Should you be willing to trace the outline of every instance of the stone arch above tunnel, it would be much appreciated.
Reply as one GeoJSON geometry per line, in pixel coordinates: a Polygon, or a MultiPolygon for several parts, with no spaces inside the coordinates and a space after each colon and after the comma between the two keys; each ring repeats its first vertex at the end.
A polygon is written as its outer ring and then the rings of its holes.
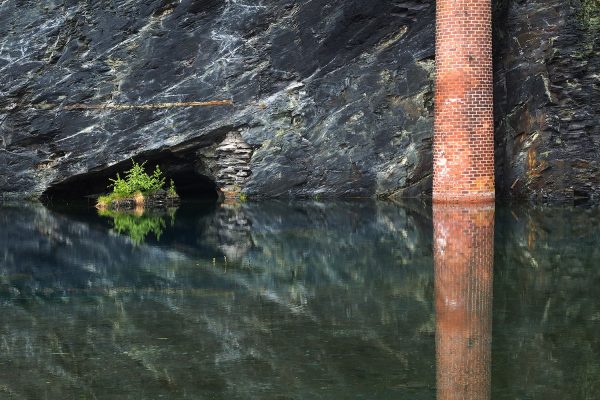
{"type": "Polygon", "coordinates": [[[42,194],[41,199],[46,202],[62,199],[78,200],[91,199],[109,191],[108,186],[118,172],[121,176],[133,165],[131,159],[139,163],[145,162],[146,170],[150,173],[158,164],[168,181],[173,178],[180,196],[185,200],[216,200],[222,197],[233,197],[238,196],[251,174],[250,163],[253,151],[252,147],[245,142],[238,131],[229,131],[218,135],[210,143],[202,142],[183,143],[169,148],[144,152],[131,158],[109,166],[101,166],[90,169],[87,173],[78,174],[67,179],[52,183],[42,194]]]}

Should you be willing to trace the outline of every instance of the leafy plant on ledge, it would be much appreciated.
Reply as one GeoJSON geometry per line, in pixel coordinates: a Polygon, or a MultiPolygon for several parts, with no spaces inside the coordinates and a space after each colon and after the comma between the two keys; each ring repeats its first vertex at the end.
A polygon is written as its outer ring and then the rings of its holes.
{"type": "Polygon", "coordinates": [[[164,189],[166,180],[158,164],[152,174],[148,174],[145,169],[146,161],[140,164],[132,160],[132,168],[126,172],[123,179],[118,172],[115,179],[109,179],[112,183],[107,187],[112,189],[112,193],[99,197],[97,201],[97,208],[103,209],[110,208],[130,208],[142,206],[147,202],[159,202],[163,201],[171,204],[179,200],[173,180],[170,181],[170,187],[165,191],[164,189]],[[160,193],[164,199],[158,199],[160,193]]]}

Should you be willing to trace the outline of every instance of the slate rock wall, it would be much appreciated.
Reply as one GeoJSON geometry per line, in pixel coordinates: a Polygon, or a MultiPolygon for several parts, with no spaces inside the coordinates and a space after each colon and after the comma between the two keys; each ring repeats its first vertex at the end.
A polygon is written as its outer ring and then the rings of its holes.
{"type": "Polygon", "coordinates": [[[598,202],[600,195],[600,5],[597,0],[543,1],[498,1],[496,20],[496,163],[497,181],[503,197],[526,198],[537,202],[588,201],[598,202]]]}
{"type": "Polygon", "coordinates": [[[359,0],[332,3],[324,0],[232,1],[148,0],[120,3],[109,1],[85,2],[52,1],[48,2],[6,0],[0,4],[0,189],[5,197],[39,196],[49,187],[79,176],[107,169],[132,157],[163,152],[192,154],[191,145],[199,150],[217,143],[228,133],[241,131],[242,138],[253,150],[249,177],[242,190],[253,196],[367,196],[423,190],[430,176],[431,105],[434,46],[434,2],[425,0],[367,2],[359,0]],[[231,98],[234,106],[115,110],[63,110],[68,104],[149,104],[231,98]]]}
{"type": "MultiPolygon", "coordinates": [[[[253,152],[241,191],[253,197],[293,196],[322,197],[427,195],[431,192],[435,1],[429,0],[328,1],[324,0],[141,0],[128,2],[98,1],[94,2],[7,0],[0,3],[0,191],[4,198],[36,197],[61,184],[63,192],[73,182],[114,172],[132,157],[177,160],[191,166],[203,163],[189,158],[215,148],[227,135],[238,134],[253,152]],[[232,99],[232,106],[131,109],[65,110],[68,104],[148,104],[232,99]]],[[[579,198],[597,199],[598,183],[599,42],[594,0],[495,1],[496,52],[496,151],[498,188],[501,195],[548,201],[579,198]]]]}

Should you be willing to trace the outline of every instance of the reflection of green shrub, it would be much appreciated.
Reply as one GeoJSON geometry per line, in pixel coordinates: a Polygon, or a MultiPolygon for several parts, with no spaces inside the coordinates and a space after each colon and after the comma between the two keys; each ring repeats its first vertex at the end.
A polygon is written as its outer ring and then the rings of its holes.
{"type": "Polygon", "coordinates": [[[148,234],[153,233],[157,240],[159,240],[162,233],[166,226],[165,219],[161,216],[143,214],[139,216],[137,216],[131,213],[119,212],[107,210],[99,210],[99,215],[113,218],[113,224],[114,228],[118,233],[129,235],[135,244],[141,244],[145,239],[148,234]]]}

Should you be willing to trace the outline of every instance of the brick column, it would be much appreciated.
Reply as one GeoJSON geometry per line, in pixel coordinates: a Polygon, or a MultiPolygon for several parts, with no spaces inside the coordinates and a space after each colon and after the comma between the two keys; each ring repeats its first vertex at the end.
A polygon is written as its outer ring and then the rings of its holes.
{"type": "Polygon", "coordinates": [[[459,206],[447,204],[433,204],[436,325],[437,395],[437,400],[485,400],[490,398],[491,376],[492,289],[493,277],[494,203],[487,205],[473,205],[459,206]]]}
{"type": "Polygon", "coordinates": [[[470,202],[493,201],[494,195],[493,94],[491,7],[491,0],[436,0],[437,21],[436,32],[436,85],[435,108],[433,202],[470,202]]]}

